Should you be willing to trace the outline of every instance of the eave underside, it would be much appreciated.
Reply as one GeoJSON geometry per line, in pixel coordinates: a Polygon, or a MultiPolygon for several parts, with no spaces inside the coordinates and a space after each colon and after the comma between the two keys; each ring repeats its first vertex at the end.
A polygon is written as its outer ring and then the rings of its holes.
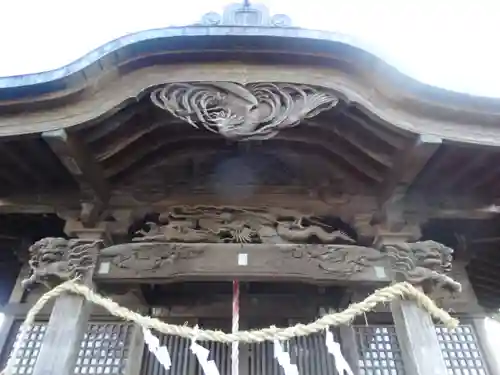
{"type": "Polygon", "coordinates": [[[420,205],[424,202],[430,207],[446,206],[450,209],[479,209],[495,203],[500,196],[500,151],[494,148],[484,148],[448,142],[429,143],[419,135],[401,131],[374,120],[362,109],[342,102],[336,107],[281,133],[267,141],[233,142],[203,129],[198,129],[156,108],[145,95],[142,99],[93,124],[69,129],[61,134],[51,132],[3,139],[0,143],[0,191],[5,209],[10,211],[17,201],[20,207],[43,205],[42,196],[47,206],[76,207],[82,201],[102,200],[111,205],[123,206],[127,197],[137,197],[133,201],[152,203],[171,198],[196,201],[196,196],[213,197],[213,203],[224,204],[224,196],[217,186],[225,185],[227,189],[251,191],[250,201],[269,195],[302,195],[321,200],[346,196],[362,196],[370,201],[371,209],[404,196],[420,205]]]}

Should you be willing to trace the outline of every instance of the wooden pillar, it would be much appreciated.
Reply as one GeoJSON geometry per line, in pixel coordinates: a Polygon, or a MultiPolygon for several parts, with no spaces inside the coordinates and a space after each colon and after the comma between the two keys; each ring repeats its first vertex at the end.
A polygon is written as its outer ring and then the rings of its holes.
{"type": "Polygon", "coordinates": [[[391,304],[391,308],[395,327],[402,353],[406,374],[411,375],[447,375],[448,373],[438,340],[434,325],[431,318],[428,313],[419,308],[414,301],[398,301],[391,304]]]}
{"type": "Polygon", "coordinates": [[[145,348],[144,339],[142,328],[138,325],[134,325],[131,336],[126,367],[125,370],[124,375],[140,375],[141,371],[142,363],[144,348],[145,348]]]}
{"type": "MultiPolygon", "coordinates": [[[[73,372],[83,336],[87,329],[91,306],[83,297],[68,294],[58,297],[55,302],[49,321],[37,361],[34,367],[33,375],[39,375],[72,374],[73,372]]],[[[80,238],[91,241],[104,239],[105,235],[105,231],[100,229],[86,229],[80,232],[76,230],[69,234],[76,235],[80,238]]],[[[93,268],[85,276],[83,281],[87,286],[92,286],[93,268]]],[[[95,259],[98,255],[96,246],[95,251],[95,259]]]]}
{"type": "MultiPolygon", "coordinates": [[[[405,369],[407,375],[447,375],[448,373],[438,340],[434,324],[429,314],[423,310],[413,301],[405,300],[407,301],[398,301],[391,303],[391,309],[399,344],[401,348],[405,369]]],[[[379,246],[404,243],[414,241],[418,232],[413,228],[403,228],[402,232],[395,233],[379,232],[377,236],[376,245],[379,246]]]]}
{"type": "MultiPolygon", "coordinates": [[[[7,358],[9,353],[3,353],[7,349],[11,349],[5,347],[7,343],[13,327],[14,326],[15,318],[14,314],[6,314],[0,326],[0,348],[3,358],[7,358]]],[[[28,275],[29,271],[27,265],[21,269],[14,287],[11,293],[8,304],[17,304],[21,303],[24,295],[25,291],[22,285],[22,280],[28,275]]]]}
{"type": "MultiPolygon", "coordinates": [[[[340,325],[339,328],[340,343],[342,352],[351,369],[355,375],[359,374],[360,371],[359,366],[359,358],[360,360],[358,345],[356,338],[355,328],[351,325],[340,325]]],[[[339,311],[342,311],[348,307],[351,302],[353,291],[351,290],[346,290],[344,297],[342,298],[339,311]]]]}
{"type": "Polygon", "coordinates": [[[354,328],[350,325],[341,325],[339,327],[340,343],[342,352],[351,369],[355,375],[359,374],[359,351],[354,328]]]}
{"type": "MultiPolygon", "coordinates": [[[[134,324],[131,329],[130,339],[125,368],[124,375],[140,375],[141,373],[143,363],[143,357],[145,349],[145,345],[143,331],[141,326],[134,324]]],[[[115,298],[115,301],[119,304],[143,315],[150,315],[150,310],[141,291],[139,288],[130,290],[119,298],[115,298]]],[[[107,311],[103,312],[107,315],[107,311]]]]}
{"type": "MultiPolygon", "coordinates": [[[[488,318],[483,317],[481,318],[474,318],[473,323],[475,330],[477,340],[482,351],[483,357],[485,364],[488,368],[490,375],[500,375],[500,358],[498,355],[498,346],[497,342],[491,342],[494,340],[488,339],[495,337],[495,332],[488,332],[486,324],[488,318]]],[[[492,324],[496,324],[493,321],[492,324]]]]}

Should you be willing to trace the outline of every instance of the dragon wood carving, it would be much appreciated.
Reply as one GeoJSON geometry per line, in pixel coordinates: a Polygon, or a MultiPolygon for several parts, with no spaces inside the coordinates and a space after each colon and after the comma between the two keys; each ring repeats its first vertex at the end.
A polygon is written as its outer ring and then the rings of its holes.
{"type": "Polygon", "coordinates": [[[435,288],[448,290],[451,294],[461,292],[461,284],[445,274],[451,271],[453,256],[453,249],[434,241],[423,241],[421,242],[384,245],[384,250],[392,262],[392,268],[396,274],[401,276],[410,283],[422,286],[427,293],[431,293],[435,288]]]}
{"type": "Polygon", "coordinates": [[[147,243],[135,244],[119,244],[106,248],[101,251],[100,255],[106,257],[112,257],[111,263],[119,268],[132,270],[139,273],[142,271],[156,271],[161,269],[166,265],[172,264],[180,260],[184,260],[193,259],[202,255],[206,251],[203,249],[194,249],[181,244],[175,244],[163,247],[157,243],[147,243]]]}
{"type": "Polygon", "coordinates": [[[305,85],[286,83],[252,83],[244,85],[231,82],[194,82],[192,83],[176,83],[166,84],[151,93],[151,100],[157,106],[197,128],[201,126],[212,132],[217,133],[229,139],[242,140],[259,140],[268,139],[278,134],[281,130],[297,126],[301,120],[313,117],[321,112],[333,108],[340,100],[333,94],[320,89],[305,85]]]}
{"type": "MultiPolygon", "coordinates": [[[[349,279],[354,275],[365,271],[377,265],[384,268],[387,266],[387,255],[376,249],[368,247],[347,245],[330,245],[320,248],[305,245],[299,248],[291,250],[292,257],[299,259],[307,259],[311,261],[315,261],[320,269],[329,274],[333,274],[339,279],[349,279]]],[[[284,251],[289,252],[289,250],[284,251]]]]}
{"type": "Polygon", "coordinates": [[[325,272],[336,275],[339,279],[349,279],[354,275],[365,271],[369,268],[378,266],[386,269],[389,276],[396,280],[402,276],[404,281],[423,287],[426,293],[432,293],[438,291],[446,291],[454,295],[462,290],[461,284],[446,274],[451,271],[453,249],[434,241],[423,241],[421,242],[385,245],[381,250],[373,248],[348,245],[330,245],[322,247],[303,245],[292,250],[283,250],[290,253],[292,257],[316,262],[319,268],[325,272]]]}
{"type": "Polygon", "coordinates": [[[50,287],[53,282],[59,282],[77,277],[84,277],[94,266],[98,249],[101,245],[102,241],[94,241],[90,242],[79,239],[49,238],[40,239],[29,248],[30,257],[29,264],[31,271],[29,278],[23,280],[22,285],[25,288],[31,288],[34,284],[41,283],[50,287]]]}
{"type": "Polygon", "coordinates": [[[152,222],[146,223],[147,229],[141,229],[131,241],[136,242],[178,242],[199,243],[204,242],[211,243],[215,242],[226,243],[270,243],[274,244],[303,243],[309,242],[314,238],[316,242],[325,243],[343,243],[352,244],[356,241],[343,232],[311,216],[307,216],[292,210],[268,208],[264,209],[233,207],[220,207],[200,206],[192,207],[178,206],[173,208],[168,212],[160,216],[159,224],[152,222]],[[303,223],[307,220],[307,225],[303,223]]]}

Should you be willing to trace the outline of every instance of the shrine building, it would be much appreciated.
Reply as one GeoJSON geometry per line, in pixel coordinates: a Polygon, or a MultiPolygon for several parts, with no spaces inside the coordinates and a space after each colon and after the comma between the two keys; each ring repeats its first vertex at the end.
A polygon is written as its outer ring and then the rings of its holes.
{"type": "MultiPolygon", "coordinates": [[[[288,15],[272,14],[263,5],[230,4],[222,14],[208,13],[195,25],[150,30],[127,35],[101,46],[65,67],[42,73],[0,78],[0,304],[4,318],[0,330],[0,365],[4,368],[16,343],[18,330],[30,309],[43,294],[63,281],[75,279],[132,311],[170,323],[224,331],[258,329],[271,326],[286,327],[309,322],[360,301],[380,288],[406,280],[461,322],[455,330],[447,329],[411,300],[395,301],[360,316],[350,324],[330,329],[354,375],[500,375],[498,351],[487,337],[486,320],[500,309],[500,100],[458,93],[423,84],[399,72],[380,53],[344,35],[295,27],[288,15]]],[[[168,349],[173,367],[167,372],[145,345],[142,328],[74,295],[63,294],[43,308],[17,349],[11,375],[70,375],[93,374],[138,375],[181,375],[204,374],[186,338],[153,332],[168,349]]],[[[274,356],[272,341],[238,345],[236,374],[232,345],[202,340],[221,375],[284,375],[283,369],[274,356]]],[[[338,375],[338,364],[325,345],[325,331],[282,342],[299,375],[338,375]]]]}

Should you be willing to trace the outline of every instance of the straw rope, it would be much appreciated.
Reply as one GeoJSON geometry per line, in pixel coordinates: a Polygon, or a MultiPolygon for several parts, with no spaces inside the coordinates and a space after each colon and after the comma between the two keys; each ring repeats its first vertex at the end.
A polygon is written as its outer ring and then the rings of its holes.
{"type": "MultiPolygon", "coordinates": [[[[164,334],[199,340],[206,340],[227,343],[239,342],[250,343],[276,340],[287,340],[294,337],[303,336],[322,331],[330,326],[334,326],[350,324],[356,316],[366,313],[372,310],[378,305],[401,299],[412,299],[423,309],[427,311],[432,317],[440,321],[447,327],[451,329],[455,328],[459,322],[445,311],[437,306],[428,296],[407,282],[398,283],[379,289],[362,301],[351,305],[343,311],[325,315],[313,322],[306,324],[299,324],[286,328],[270,327],[258,330],[241,331],[229,333],[212,330],[206,330],[184,326],[169,324],[148,316],[144,316],[119,305],[115,302],[95,292],[88,287],[74,280],[70,280],[63,283],[44,294],[32,307],[28,313],[20,329],[19,343],[21,342],[25,334],[34,322],[37,315],[49,301],[67,292],[82,296],[87,300],[104,308],[111,314],[124,320],[133,322],[145,328],[156,330],[164,334]]],[[[7,364],[6,370],[0,374],[7,375],[15,360],[17,347],[7,364]]]]}

